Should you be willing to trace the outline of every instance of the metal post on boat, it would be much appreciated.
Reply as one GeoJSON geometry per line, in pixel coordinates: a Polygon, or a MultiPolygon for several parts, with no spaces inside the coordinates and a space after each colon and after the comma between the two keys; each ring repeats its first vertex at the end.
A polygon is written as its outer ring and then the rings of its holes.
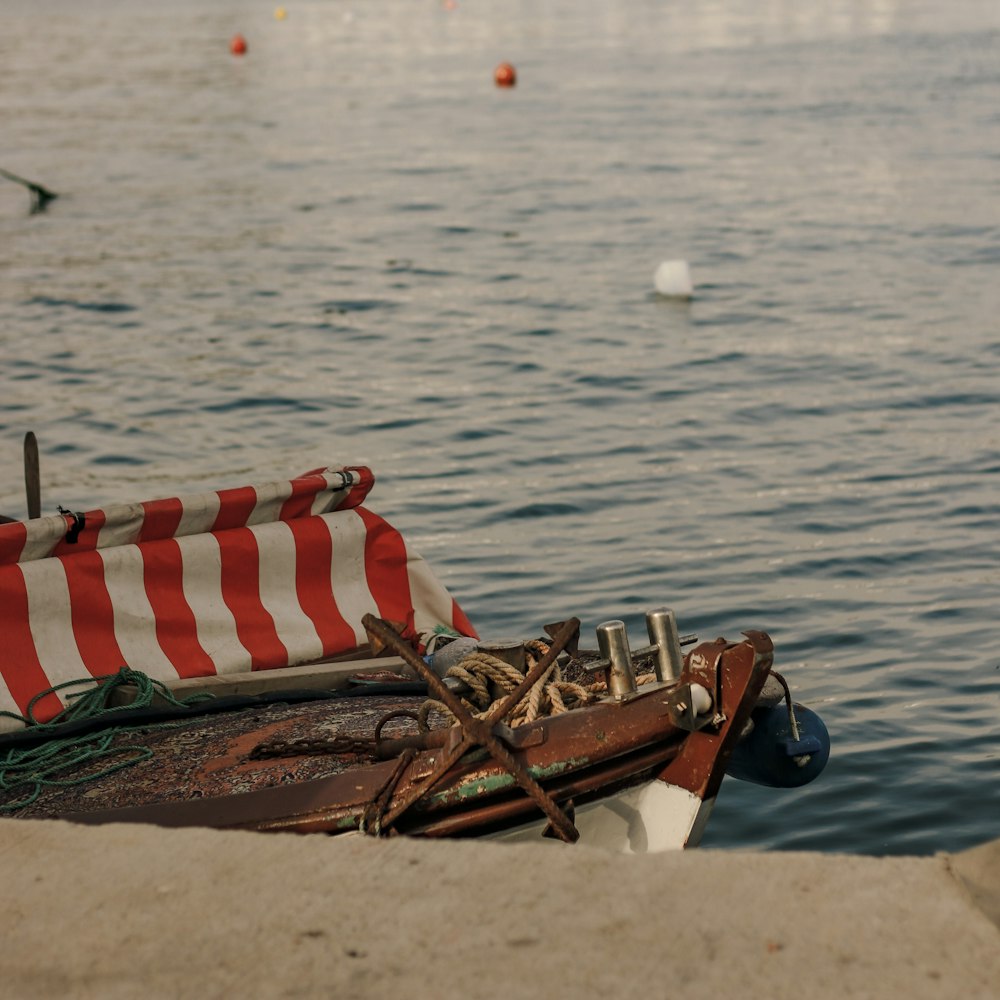
{"type": "Polygon", "coordinates": [[[603,658],[611,664],[608,673],[608,689],[611,696],[620,700],[637,690],[636,679],[624,621],[613,620],[597,625],[596,632],[599,649],[603,658]]]}
{"type": "MultiPolygon", "coordinates": [[[[525,646],[523,642],[511,639],[504,639],[491,641],[480,641],[478,650],[494,657],[513,667],[523,676],[527,670],[527,663],[525,646]]],[[[487,685],[492,700],[502,697],[506,690],[499,684],[490,679],[487,685]]]]}
{"type": "Polygon", "coordinates": [[[526,670],[526,655],[524,643],[518,640],[510,639],[489,641],[480,641],[478,646],[479,650],[500,659],[519,670],[523,674],[526,670]]]}
{"type": "Polygon", "coordinates": [[[678,679],[683,669],[683,660],[674,610],[664,607],[647,612],[646,617],[647,630],[650,642],[657,650],[655,673],[658,681],[672,683],[678,679]]]}

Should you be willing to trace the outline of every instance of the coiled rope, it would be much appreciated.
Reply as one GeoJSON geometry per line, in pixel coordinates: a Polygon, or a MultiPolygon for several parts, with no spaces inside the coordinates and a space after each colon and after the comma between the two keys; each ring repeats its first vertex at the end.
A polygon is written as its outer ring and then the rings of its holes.
{"type": "MultiPolygon", "coordinates": [[[[0,805],[0,813],[16,811],[34,803],[45,787],[69,787],[92,781],[150,758],[154,752],[148,747],[137,744],[111,746],[122,727],[110,727],[75,737],[54,738],[42,744],[25,749],[12,748],[0,754],[0,794],[15,792],[24,796],[18,800],[0,805]],[[69,777],[57,777],[65,772],[86,767],[99,760],[127,756],[98,770],[69,777]]],[[[116,713],[149,707],[156,697],[175,707],[186,707],[214,697],[206,693],[178,700],[164,684],[139,671],[124,666],[115,674],[64,682],[40,692],[31,699],[23,716],[7,711],[0,712],[0,716],[17,719],[37,733],[58,732],[63,723],[106,718],[112,724],[116,713]],[[48,722],[40,722],[35,716],[35,707],[43,699],[59,691],[66,691],[71,702],[48,722]],[[114,691],[125,685],[135,686],[136,696],[129,703],[115,706],[110,704],[114,691]],[[87,685],[87,690],[72,693],[67,689],[87,685]]]]}
{"type": "MultiPolygon", "coordinates": [[[[445,676],[457,678],[469,689],[462,694],[462,700],[478,718],[486,716],[497,702],[501,701],[524,680],[526,674],[499,658],[477,649],[448,670],[445,676]]],[[[563,679],[559,662],[553,662],[551,666],[528,691],[514,709],[508,721],[511,728],[523,725],[541,718],[558,715],[595,701],[604,688],[602,684],[587,686],[563,679]]],[[[450,726],[457,721],[449,709],[440,701],[428,698],[418,711],[418,726],[421,731],[429,730],[429,717],[432,712],[442,715],[450,726]]],[[[529,670],[547,651],[548,647],[538,639],[525,644],[529,670]]]]}

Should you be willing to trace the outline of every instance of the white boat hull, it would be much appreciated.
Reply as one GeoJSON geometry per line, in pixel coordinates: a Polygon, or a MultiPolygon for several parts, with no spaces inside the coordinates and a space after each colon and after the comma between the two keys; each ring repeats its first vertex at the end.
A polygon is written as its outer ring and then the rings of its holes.
{"type": "MultiPolygon", "coordinates": [[[[698,846],[716,799],[703,800],[687,790],[656,779],[580,806],[575,811],[574,823],[580,833],[579,844],[615,853],[632,854],[655,853],[698,846]]],[[[542,837],[548,823],[543,819],[490,835],[489,839],[507,842],[537,842],[542,837]]]]}

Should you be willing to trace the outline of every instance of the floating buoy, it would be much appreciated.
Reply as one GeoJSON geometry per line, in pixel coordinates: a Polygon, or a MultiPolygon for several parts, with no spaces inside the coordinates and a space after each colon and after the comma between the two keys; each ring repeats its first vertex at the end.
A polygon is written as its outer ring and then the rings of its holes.
{"type": "Polygon", "coordinates": [[[752,712],[753,730],[734,747],[726,773],[741,780],[771,787],[788,788],[799,787],[812,781],[823,771],[830,756],[831,740],[824,722],[815,712],[798,704],[794,705],[795,726],[793,731],[788,710],[784,703],[771,707],[758,707],[752,712]]]}
{"type": "Polygon", "coordinates": [[[458,5],[456,0],[443,0],[442,6],[447,10],[456,10],[458,5]]]}
{"type": "Polygon", "coordinates": [[[498,65],[495,70],[494,75],[495,84],[499,87],[513,87],[516,83],[516,72],[513,66],[509,63],[503,62],[498,65]]]}
{"type": "Polygon", "coordinates": [[[240,34],[235,34],[230,41],[230,50],[233,55],[243,55],[247,50],[247,44],[245,38],[240,34]]]}
{"type": "Polygon", "coordinates": [[[286,9],[282,6],[278,6],[274,12],[274,18],[277,20],[284,20],[287,15],[286,9]]]}
{"type": "Polygon", "coordinates": [[[691,298],[693,294],[693,288],[688,263],[683,260],[662,261],[654,275],[654,285],[657,292],[662,296],[674,298],[691,298]]]}

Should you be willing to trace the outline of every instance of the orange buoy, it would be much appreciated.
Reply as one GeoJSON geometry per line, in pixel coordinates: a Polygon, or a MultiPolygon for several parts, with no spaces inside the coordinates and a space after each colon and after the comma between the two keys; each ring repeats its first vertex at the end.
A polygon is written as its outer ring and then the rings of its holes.
{"type": "Polygon", "coordinates": [[[233,55],[243,55],[247,50],[247,44],[245,39],[240,33],[233,36],[230,42],[230,50],[233,55]]]}
{"type": "Polygon", "coordinates": [[[516,72],[513,66],[509,63],[503,62],[496,67],[494,74],[495,84],[499,87],[513,87],[516,83],[516,72]]]}

